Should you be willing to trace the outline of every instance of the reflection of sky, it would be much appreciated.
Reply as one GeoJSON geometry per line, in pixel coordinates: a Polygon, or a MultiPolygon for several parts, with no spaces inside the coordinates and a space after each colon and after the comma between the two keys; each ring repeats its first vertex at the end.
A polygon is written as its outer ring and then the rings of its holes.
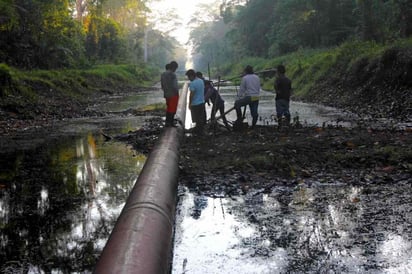
{"type": "MultiPolygon", "coordinates": [[[[173,273],[206,273],[273,273],[273,270],[282,270],[282,258],[285,251],[280,248],[273,253],[273,256],[281,260],[273,260],[269,262],[261,258],[254,258],[243,255],[248,252],[247,248],[239,248],[241,239],[250,237],[256,233],[256,227],[243,221],[238,219],[236,215],[232,214],[227,205],[231,203],[226,199],[219,199],[207,198],[207,205],[198,219],[189,217],[194,209],[194,198],[193,194],[187,194],[179,204],[179,214],[177,217],[178,226],[176,230],[174,255],[173,262],[173,273]]],[[[268,245],[267,241],[263,241],[254,245],[268,245]]]]}
{"type": "Polygon", "coordinates": [[[201,209],[200,215],[193,215],[193,211],[197,209],[197,199],[204,196],[197,196],[187,191],[180,197],[178,214],[176,218],[176,231],[173,264],[173,273],[286,273],[290,272],[319,273],[327,273],[333,270],[337,273],[377,273],[412,273],[412,204],[408,203],[410,183],[398,183],[395,190],[392,185],[357,187],[338,185],[320,185],[316,187],[308,187],[304,185],[292,189],[290,195],[276,189],[272,193],[268,194],[215,199],[204,197],[207,201],[201,209]]]}
{"type": "Polygon", "coordinates": [[[151,90],[138,92],[138,93],[128,95],[127,97],[121,96],[112,96],[109,101],[105,104],[96,106],[99,111],[103,111],[118,112],[125,111],[131,109],[136,109],[140,106],[143,106],[160,103],[164,103],[163,92],[157,89],[153,89],[151,90]]]}
{"type": "MultiPolygon", "coordinates": [[[[323,123],[335,125],[338,120],[340,121],[348,115],[334,108],[313,104],[291,101],[290,110],[292,118],[298,116],[299,120],[302,124],[317,125],[321,126],[323,123]]],[[[277,124],[275,119],[276,115],[275,101],[275,97],[274,93],[262,90],[259,102],[258,112],[260,117],[258,121],[258,125],[272,125],[277,124]]],[[[225,101],[225,110],[229,110],[234,104],[237,97],[238,87],[223,86],[218,89],[222,97],[225,101]]],[[[227,114],[227,118],[230,122],[236,120],[236,112],[233,111],[227,114]]],[[[250,113],[249,107],[247,107],[246,113],[246,117],[250,125],[252,119],[250,113]]],[[[210,116],[211,106],[207,106],[208,119],[210,116]]],[[[340,122],[339,122],[339,125],[350,125],[340,122]]]]}

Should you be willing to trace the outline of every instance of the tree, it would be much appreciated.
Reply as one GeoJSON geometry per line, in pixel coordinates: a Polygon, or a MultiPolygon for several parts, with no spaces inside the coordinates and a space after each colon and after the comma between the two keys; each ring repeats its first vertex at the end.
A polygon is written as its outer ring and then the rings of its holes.
{"type": "Polygon", "coordinates": [[[377,31],[377,27],[373,5],[374,0],[358,0],[358,4],[361,16],[361,38],[364,40],[377,40],[378,38],[377,31]]]}
{"type": "Polygon", "coordinates": [[[399,21],[400,36],[403,37],[408,37],[412,36],[412,23],[411,25],[412,19],[412,2],[408,0],[398,0],[394,2],[397,4],[399,12],[399,21]]]}
{"type": "Polygon", "coordinates": [[[4,22],[0,22],[0,28],[2,40],[0,47],[1,57],[0,62],[6,62],[9,64],[25,68],[51,68],[74,65],[77,58],[84,56],[81,42],[83,35],[81,28],[72,19],[70,15],[68,2],[64,0],[53,0],[49,1],[43,0],[17,0],[13,1],[7,0],[1,0],[1,5],[10,5],[5,11],[0,13],[1,17],[5,16],[4,22]]]}

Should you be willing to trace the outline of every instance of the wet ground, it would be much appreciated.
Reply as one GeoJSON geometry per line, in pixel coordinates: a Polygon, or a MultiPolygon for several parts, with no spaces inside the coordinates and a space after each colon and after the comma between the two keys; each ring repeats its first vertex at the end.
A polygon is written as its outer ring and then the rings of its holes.
{"type": "MultiPolygon", "coordinates": [[[[293,102],[291,108],[296,122],[292,127],[279,130],[273,116],[273,94],[263,93],[267,100],[258,106],[261,116],[258,128],[230,132],[220,127],[216,130],[209,128],[207,136],[197,137],[187,134],[181,148],[179,187],[179,201],[176,224],[172,273],[412,273],[412,140],[410,123],[393,125],[389,120],[359,120],[355,115],[330,108],[293,102]]],[[[234,94],[223,90],[224,98],[230,98],[234,94]]],[[[230,120],[235,120],[233,112],[228,115],[230,120]]],[[[249,125],[251,119],[247,111],[249,125]]]]}
{"type": "Polygon", "coordinates": [[[177,219],[173,273],[412,273],[412,218],[411,179],[412,139],[409,132],[400,131],[392,132],[361,129],[307,127],[280,132],[273,127],[259,127],[258,129],[239,132],[221,132],[206,138],[186,138],[181,151],[180,196],[177,219]]]}
{"type": "MultiPolygon", "coordinates": [[[[101,113],[107,114],[96,117],[55,121],[42,127],[32,127],[1,136],[0,169],[0,273],[91,273],[98,258],[133,186],[146,160],[144,150],[137,151],[124,142],[113,140],[111,136],[120,136],[130,131],[145,128],[148,119],[153,117],[137,110],[136,105],[148,105],[163,101],[157,89],[147,93],[142,92],[123,97],[114,96],[107,98],[106,104],[91,106],[101,113]]],[[[149,136],[154,144],[160,129],[149,136]]],[[[150,142],[146,142],[146,152],[150,149],[150,142]]]]}
{"type": "MultiPolygon", "coordinates": [[[[369,272],[406,273],[411,271],[412,246],[411,231],[411,130],[379,130],[366,127],[345,128],[340,126],[356,125],[350,114],[321,106],[293,103],[292,111],[300,123],[288,130],[277,131],[273,117],[273,94],[264,93],[260,106],[261,117],[258,129],[233,132],[220,128],[201,138],[186,135],[181,149],[179,187],[179,203],[177,209],[175,243],[172,273],[337,273],[369,272]]],[[[91,112],[105,112],[108,116],[62,121],[52,125],[46,132],[41,128],[33,128],[1,138],[0,217],[1,230],[0,269],[6,273],[89,273],[92,269],[145,159],[161,130],[162,119],[158,115],[163,113],[136,111],[136,103],[142,95],[142,106],[164,101],[160,94],[138,94],[131,100],[125,100],[120,96],[111,97],[108,104],[91,106],[91,112]]],[[[221,89],[229,109],[235,96],[232,89],[221,89]]],[[[233,111],[227,116],[232,120],[233,111]]]]}
{"type": "Polygon", "coordinates": [[[301,184],[294,186],[275,185],[269,191],[263,192],[258,189],[253,190],[244,195],[219,198],[213,198],[183,188],[177,217],[178,229],[175,241],[175,252],[173,273],[411,273],[412,267],[411,224],[410,184],[404,181],[398,183],[395,189],[392,185],[349,186],[336,184],[301,184]]]}

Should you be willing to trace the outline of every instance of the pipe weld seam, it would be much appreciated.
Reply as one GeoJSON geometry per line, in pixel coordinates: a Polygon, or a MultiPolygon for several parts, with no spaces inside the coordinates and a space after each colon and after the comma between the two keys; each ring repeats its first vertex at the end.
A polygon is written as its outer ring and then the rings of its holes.
{"type": "Polygon", "coordinates": [[[151,202],[137,202],[127,208],[126,212],[135,210],[140,209],[150,209],[155,211],[161,214],[168,222],[171,226],[173,226],[173,222],[171,218],[163,208],[156,204],[151,202]]]}

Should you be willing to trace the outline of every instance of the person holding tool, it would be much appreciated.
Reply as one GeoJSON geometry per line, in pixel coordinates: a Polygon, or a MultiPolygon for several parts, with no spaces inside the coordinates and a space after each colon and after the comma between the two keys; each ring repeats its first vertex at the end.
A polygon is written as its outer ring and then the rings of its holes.
{"type": "Polygon", "coordinates": [[[209,106],[211,100],[212,104],[211,116],[210,118],[212,122],[216,121],[215,116],[218,109],[220,113],[220,117],[222,118],[224,124],[227,129],[230,129],[230,127],[227,120],[225,116],[225,108],[224,104],[225,102],[219,93],[217,89],[213,86],[212,81],[206,80],[204,81],[205,85],[205,102],[207,102],[209,106]]]}
{"type": "Polygon", "coordinates": [[[206,123],[206,115],[204,95],[204,81],[196,76],[194,69],[189,69],[186,73],[186,75],[190,81],[189,88],[190,93],[189,98],[189,108],[191,111],[192,120],[196,125],[194,129],[194,133],[201,135],[204,133],[203,130],[206,123]]]}
{"type": "Polygon", "coordinates": [[[173,61],[165,66],[166,71],[161,74],[161,87],[164,93],[164,97],[166,101],[166,116],[165,127],[169,127],[174,126],[174,117],[176,113],[179,97],[179,90],[177,78],[175,73],[178,67],[177,62],[173,61]]]}
{"type": "Polygon", "coordinates": [[[250,110],[252,118],[252,129],[256,125],[258,118],[258,109],[260,90],[261,86],[259,77],[255,73],[254,75],[253,66],[247,65],[244,70],[244,74],[241,80],[238,97],[240,98],[234,102],[234,107],[236,111],[237,117],[235,124],[238,125],[242,124],[244,118],[242,114],[241,107],[249,105],[250,110]]]}

